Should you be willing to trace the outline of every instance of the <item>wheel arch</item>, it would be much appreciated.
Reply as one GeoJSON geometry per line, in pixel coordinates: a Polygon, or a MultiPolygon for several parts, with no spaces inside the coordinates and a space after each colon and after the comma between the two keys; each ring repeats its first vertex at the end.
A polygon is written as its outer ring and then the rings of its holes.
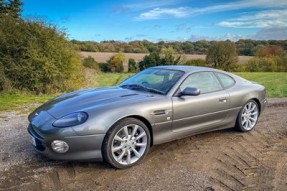
{"type": "Polygon", "coordinates": [[[261,113],[261,106],[260,102],[257,98],[253,98],[249,100],[254,100],[257,104],[259,108],[259,116],[261,113]]]}

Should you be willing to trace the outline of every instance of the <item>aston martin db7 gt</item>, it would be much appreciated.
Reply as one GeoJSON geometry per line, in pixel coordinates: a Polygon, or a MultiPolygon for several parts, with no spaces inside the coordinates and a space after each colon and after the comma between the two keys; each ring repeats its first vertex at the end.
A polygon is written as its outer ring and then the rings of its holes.
{"type": "Polygon", "coordinates": [[[148,152],[150,146],[205,132],[234,127],[241,131],[249,131],[254,128],[260,114],[264,109],[267,102],[265,98],[265,88],[257,83],[249,81],[230,73],[210,68],[186,66],[160,66],[149,68],[134,75],[116,86],[81,90],[65,94],[55,98],[42,105],[29,115],[29,125],[28,130],[33,145],[37,151],[52,159],[61,160],[103,160],[117,168],[126,168],[135,165],[141,161],[148,152]]]}

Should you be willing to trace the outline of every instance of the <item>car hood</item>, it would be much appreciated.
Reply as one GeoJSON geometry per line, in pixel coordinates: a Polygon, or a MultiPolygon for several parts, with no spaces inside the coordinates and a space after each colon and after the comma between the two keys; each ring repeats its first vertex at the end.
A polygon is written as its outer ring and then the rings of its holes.
{"type": "Polygon", "coordinates": [[[37,109],[30,115],[30,119],[38,113],[42,111],[46,111],[55,118],[58,119],[70,113],[80,111],[85,111],[102,107],[109,105],[110,106],[116,104],[120,105],[131,102],[131,103],[153,97],[154,95],[148,92],[143,92],[125,89],[118,87],[109,87],[105,88],[97,88],[93,89],[81,90],[62,95],[53,99],[46,103],[41,106],[37,109]]]}

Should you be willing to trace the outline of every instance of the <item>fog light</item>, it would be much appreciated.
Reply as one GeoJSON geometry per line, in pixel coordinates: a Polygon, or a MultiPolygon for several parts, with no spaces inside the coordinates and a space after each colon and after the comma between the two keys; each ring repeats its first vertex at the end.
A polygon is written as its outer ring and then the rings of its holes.
{"type": "Polygon", "coordinates": [[[51,144],[52,149],[56,152],[59,153],[64,153],[68,151],[69,149],[69,145],[64,141],[58,140],[54,140],[51,144]]]}

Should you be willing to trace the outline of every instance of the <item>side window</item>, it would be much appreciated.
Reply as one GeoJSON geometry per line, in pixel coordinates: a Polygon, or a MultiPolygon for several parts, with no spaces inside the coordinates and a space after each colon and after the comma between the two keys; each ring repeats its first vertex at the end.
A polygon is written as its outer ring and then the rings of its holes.
{"type": "Polygon", "coordinates": [[[220,79],[220,81],[221,81],[224,88],[228,88],[234,85],[235,83],[234,79],[231,77],[225,74],[221,73],[216,73],[217,75],[220,79]]]}
{"type": "Polygon", "coordinates": [[[220,83],[216,77],[213,72],[199,72],[192,74],[184,80],[185,81],[181,84],[180,89],[182,91],[187,87],[192,87],[197,88],[200,90],[201,94],[204,93],[214,92],[217,91],[222,90],[222,87],[220,83]]]}

